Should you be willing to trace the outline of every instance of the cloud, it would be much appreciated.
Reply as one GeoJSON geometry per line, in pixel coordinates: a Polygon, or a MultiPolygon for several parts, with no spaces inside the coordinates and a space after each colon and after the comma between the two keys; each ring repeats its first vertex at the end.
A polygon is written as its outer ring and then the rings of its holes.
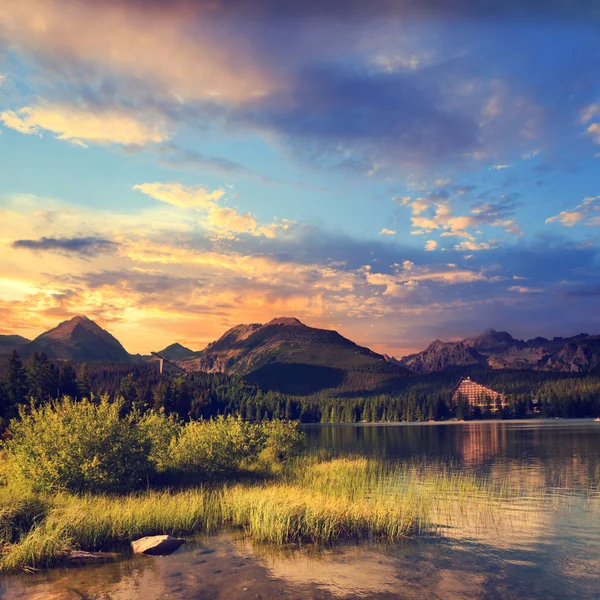
{"type": "Polygon", "coordinates": [[[270,238],[243,235],[233,240],[206,238],[200,228],[189,227],[189,219],[196,222],[203,213],[194,209],[184,210],[165,203],[130,214],[74,206],[45,198],[19,197],[0,216],[1,280],[0,321],[4,329],[32,336],[75,314],[84,313],[102,322],[133,351],[148,352],[150,338],[155,349],[179,339],[196,348],[222,334],[226,328],[241,322],[264,322],[279,314],[294,314],[313,326],[334,327],[357,342],[395,353],[408,335],[413,345],[425,347],[440,331],[459,337],[492,325],[508,328],[516,335],[532,327],[532,334],[561,335],[555,328],[565,310],[562,299],[576,305],[581,318],[568,327],[599,327],[594,290],[600,285],[595,248],[580,248],[559,237],[546,237],[536,246],[519,241],[515,246],[492,248],[472,259],[467,268],[460,251],[450,248],[444,253],[445,263],[435,259],[441,255],[384,238],[360,241],[315,228],[296,227],[290,236],[270,238]],[[89,255],[86,261],[74,261],[58,256],[40,265],[30,254],[12,246],[6,238],[39,241],[36,231],[88,229],[92,224],[97,228],[97,239],[116,241],[114,251],[89,255]],[[513,278],[514,273],[527,278],[527,288],[513,278]]]}
{"type": "Polygon", "coordinates": [[[143,145],[162,142],[170,137],[166,126],[156,114],[151,122],[142,121],[138,117],[120,110],[100,108],[96,110],[67,105],[49,104],[22,108],[16,112],[11,110],[0,113],[0,119],[5,126],[25,134],[39,134],[44,130],[55,134],[56,138],[83,146],[87,143],[102,144],[143,145]]]}
{"type": "Polygon", "coordinates": [[[596,144],[600,144],[600,122],[596,122],[589,125],[586,130],[586,134],[591,137],[596,144]]]}
{"type": "Polygon", "coordinates": [[[397,235],[397,231],[395,230],[384,228],[380,231],[379,235],[397,235]]]}
{"type": "Polygon", "coordinates": [[[459,243],[458,245],[455,245],[455,249],[461,251],[467,251],[474,252],[472,251],[490,250],[496,247],[490,243],[486,242],[475,242],[467,240],[459,243]]]}
{"type": "Polygon", "coordinates": [[[437,248],[438,244],[437,241],[433,240],[428,240],[425,245],[425,250],[428,251],[433,251],[437,248]]]}
{"type": "Polygon", "coordinates": [[[115,252],[119,246],[116,243],[110,240],[94,237],[55,238],[47,237],[43,237],[39,239],[23,239],[12,241],[11,246],[16,249],[27,249],[37,251],[49,251],[58,252],[67,255],[73,254],[88,257],[103,253],[115,252]]]}
{"type": "Polygon", "coordinates": [[[224,198],[225,192],[220,189],[211,192],[202,186],[186,186],[179,183],[168,183],[154,182],[134,185],[133,189],[141,192],[159,201],[182,208],[198,211],[201,215],[201,223],[218,236],[228,236],[242,234],[271,238],[276,236],[278,232],[288,231],[294,223],[286,219],[277,219],[269,224],[259,224],[250,212],[242,213],[233,208],[219,206],[218,202],[224,198]]]}
{"type": "Polygon", "coordinates": [[[220,12],[207,3],[168,2],[162,3],[121,2],[115,1],[98,3],[82,0],[21,0],[4,2],[0,8],[0,32],[13,47],[36,56],[49,68],[64,72],[68,70],[91,82],[110,73],[111,77],[126,83],[148,84],[165,96],[170,95],[177,102],[217,99],[229,103],[247,101],[271,90],[272,84],[262,69],[246,36],[239,34],[234,23],[217,22],[214,17],[220,12]]]}
{"type": "Polygon", "coordinates": [[[180,148],[171,143],[165,143],[160,145],[157,149],[160,159],[161,164],[171,168],[182,169],[196,169],[210,171],[216,171],[227,175],[231,175],[256,178],[266,183],[279,181],[261,175],[241,164],[223,157],[209,155],[193,150],[180,148]]]}
{"type": "MultiPolygon", "coordinates": [[[[575,52],[570,28],[542,32],[532,53],[532,41],[516,34],[517,21],[507,21],[502,32],[491,15],[531,16],[535,13],[565,15],[561,24],[576,17],[565,10],[548,9],[538,2],[484,9],[471,0],[449,10],[438,1],[376,2],[368,8],[356,2],[318,7],[316,3],[291,2],[286,8],[261,0],[251,11],[245,2],[173,1],[166,2],[63,0],[25,0],[4,2],[0,8],[0,38],[30,71],[49,107],[81,107],[107,122],[117,118],[109,111],[122,111],[129,120],[148,114],[135,126],[129,122],[130,134],[119,136],[115,125],[106,126],[107,133],[90,123],[91,115],[81,115],[78,131],[44,114],[7,113],[7,119],[22,130],[33,131],[44,127],[77,143],[148,144],[167,139],[182,129],[223,134],[251,133],[287,151],[287,156],[319,168],[334,167],[377,176],[436,169],[445,166],[469,166],[485,155],[493,164],[506,165],[513,155],[555,145],[573,116],[572,105],[555,103],[547,90],[572,89],[593,62],[598,43],[590,33],[576,35],[579,52],[575,52]],[[559,74],[548,50],[558,46],[565,48],[559,74]],[[434,15],[452,15],[453,29],[434,15]],[[467,17],[463,24],[456,21],[457,14],[467,17]],[[341,22],[336,9],[346,16],[341,22]]],[[[207,167],[253,176],[240,164],[193,150],[165,154],[159,159],[162,164],[207,167]]],[[[585,90],[576,99],[584,108],[594,100],[585,90]]],[[[26,108],[38,112],[47,108],[36,101],[26,108]]]]}
{"type": "Polygon", "coordinates": [[[524,294],[531,293],[539,293],[543,291],[542,289],[539,289],[522,286],[512,286],[507,289],[512,292],[516,292],[524,294]]]}
{"type": "Polygon", "coordinates": [[[223,197],[225,193],[222,189],[218,189],[211,192],[202,186],[187,186],[177,183],[165,183],[155,182],[134,185],[133,189],[162,202],[185,209],[206,209],[211,207],[223,197]]]}
{"type": "Polygon", "coordinates": [[[587,124],[597,117],[600,117],[600,104],[595,102],[588,105],[581,111],[580,118],[580,124],[587,124]]]}
{"type": "Polygon", "coordinates": [[[567,227],[572,227],[580,223],[590,226],[600,225],[600,215],[592,216],[600,210],[600,196],[594,197],[587,197],[578,205],[572,210],[565,210],[552,217],[545,219],[547,224],[558,222],[567,227]]]}
{"type": "MultiPolygon", "coordinates": [[[[430,192],[413,200],[411,196],[395,197],[391,200],[410,209],[412,213],[411,221],[413,228],[411,235],[423,235],[437,232],[442,237],[453,237],[464,238],[469,243],[457,244],[455,250],[478,250],[489,249],[495,245],[495,241],[481,241],[476,238],[484,234],[483,227],[500,227],[506,232],[518,237],[522,236],[522,232],[515,218],[515,210],[522,205],[517,193],[496,197],[490,200],[472,202],[471,193],[477,189],[473,186],[462,186],[458,185],[448,186],[449,182],[435,182],[430,192]],[[467,206],[467,214],[455,214],[455,205],[467,206]]],[[[476,198],[487,197],[487,192],[477,192],[476,198]]],[[[422,186],[422,191],[426,191],[428,186],[422,186]]]]}

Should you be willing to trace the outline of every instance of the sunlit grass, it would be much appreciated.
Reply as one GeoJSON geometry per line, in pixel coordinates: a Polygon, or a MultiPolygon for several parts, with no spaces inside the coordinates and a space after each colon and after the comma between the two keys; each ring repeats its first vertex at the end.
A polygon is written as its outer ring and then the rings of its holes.
{"type": "MultiPolygon", "coordinates": [[[[429,465],[398,463],[361,457],[338,457],[333,459],[311,456],[303,456],[274,473],[239,481],[189,489],[159,491],[153,490],[129,495],[43,496],[12,487],[0,488],[0,531],[2,547],[0,570],[46,567],[60,562],[72,549],[95,550],[124,549],[132,539],[153,534],[189,535],[225,528],[243,529],[252,540],[277,544],[302,541],[331,543],[342,540],[377,540],[396,542],[405,537],[424,532],[437,534],[474,535],[482,529],[501,532],[511,527],[540,527],[534,507],[543,503],[557,507],[569,496],[527,480],[527,473],[517,473],[501,479],[483,478],[450,469],[439,464],[429,465]]],[[[598,490],[590,490],[587,501],[591,508],[598,507],[598,490]]]]}

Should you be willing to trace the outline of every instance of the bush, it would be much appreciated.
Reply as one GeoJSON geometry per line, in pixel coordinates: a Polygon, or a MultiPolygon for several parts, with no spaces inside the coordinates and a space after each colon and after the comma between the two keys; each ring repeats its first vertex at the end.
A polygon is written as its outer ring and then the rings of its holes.
{"type": "Polygon", "coordinates": [[[98,403],[88,400],[76,402],[67,397],[37,408],[32,404],[28,411],[20,409],[20,419],[11,421],[9,438],[5,445],[7,458],[12,466],[10,476],[29,483],[36,490],[47,492],[66,490],[78,492],[91,491],[127,491],[139,487],[146,479],[150,471],[149,453],[151,445],[142,428],[137,427],[133,415],[121,416],[122,398],[111,402],[105,395],[98,403]]]}
{"type": "Polygon", "coordinates": [[[298,431],[296,423],[279,420],[273,420],[262,423],[262,428],[266,439],[266,443],[260,458],[264,461],[272,463],[281,463],[299,455],[303,448],[304,444],[304,435],[298,431]]]}
{"type": "Polygon", "coordinates": [[[139,421],[138,425],[142,434],[150,441],[150,449],[149,460],[155,472],[160,475],[172,470],[173,464],[172,451],[171,447],[175,442],[182,429],[182,425],[174,415],[167,416],[163,410],[158,412],[154,411],[150,411],[143,416],[139,421]]]}
{"type": "Polygon", "coordinates": [[[255,461],[265,446],[266,440],[263,430],[260,426],[245,422],[238,418],[221,416],[216,419],[207,421],[192,421],[186,424],[182,429],[179,436],[171,443],[170,451],[171,455],[171,465],[174,470],[188,476],[197,476],[221,474],[235,471],[255,461]]]}

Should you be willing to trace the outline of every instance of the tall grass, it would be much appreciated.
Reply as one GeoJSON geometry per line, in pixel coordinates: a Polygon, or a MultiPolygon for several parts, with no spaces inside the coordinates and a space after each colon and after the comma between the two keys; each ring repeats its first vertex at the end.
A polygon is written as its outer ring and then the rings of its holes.
{"type": "Polygon", "coordinates": [[[493,482],[440,468],[421,468],[415,465],[352,457],[343,457],[327,460],[322,457],[304,456],[284,466],[278,473],[263,477],[190,489],[139,492],[127,495],[77,495],[61,494],[50,497],[12,488],[0,488],[0,528],[3,544],[0,559],[0,571],[51,566],[63,560],[72,549],[107,550],[126,547],[134,538],[156,534],[187,535],[224,528],[241,528],[254,540],[278,544],[302,541],[330,543],[343,539],[396,540],[425,531],[439,532],[446,528],[473,527],[483,523],[494,526],[506,516],[502,506],[527,496],[527,489],[514,481],[493,482]]]}

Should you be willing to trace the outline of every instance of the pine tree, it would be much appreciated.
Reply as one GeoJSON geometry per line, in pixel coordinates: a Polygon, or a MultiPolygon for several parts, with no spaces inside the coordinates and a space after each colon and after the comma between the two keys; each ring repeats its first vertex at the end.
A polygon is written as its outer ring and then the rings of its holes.
{"type": "Polygon", "coordinates": [[[89,378],[87,365],[86,363],[82,363],[78,371],[77,376],[77,384],[80,398],[90,398],[91,390],[89,378]]]}
{"type": "Polygon", "coordinates": [[[54,399],[58,397],[58,373],[56,367],[50,362],[45,353],[41,353],[35,352],[28,360],[25,366],[29,388],[29,394],[37,402],[44,402],[50,399],[54,399]]]}
{"type": "Polygon", "coordinates": [[[6,398],[5,403],[1,410],[4,418],[9,419],[15,416],[19,405],[25,403],[27,398],[28,388],[27,377],[26,372],[17,352],[13,351],[9,357],[6,371],[3,382],[5,391],[6,398]]]}
{"type": "Polygon", "coordinates": [[[77,378],[75,370],[70,363],[65,363],[61,365],[58,378],[58,392],[59,396],[67,396],[73,399],[79,399],[79,389],[77,383],[77,378]]]}

